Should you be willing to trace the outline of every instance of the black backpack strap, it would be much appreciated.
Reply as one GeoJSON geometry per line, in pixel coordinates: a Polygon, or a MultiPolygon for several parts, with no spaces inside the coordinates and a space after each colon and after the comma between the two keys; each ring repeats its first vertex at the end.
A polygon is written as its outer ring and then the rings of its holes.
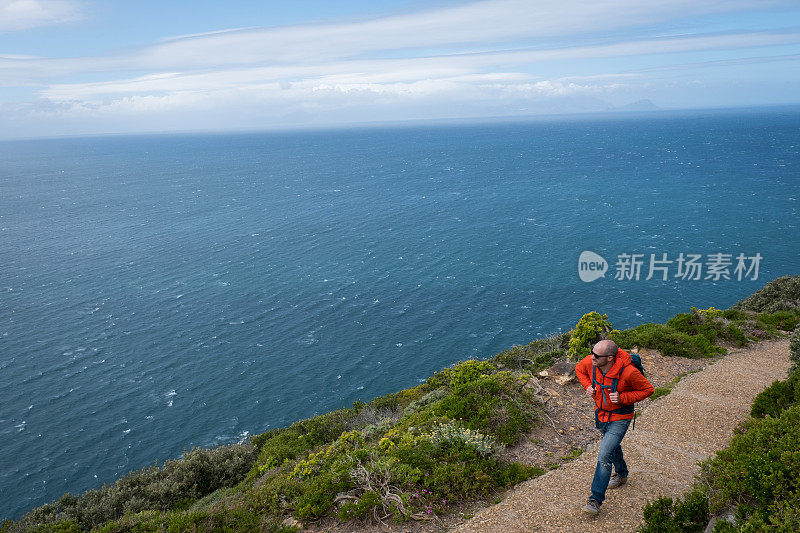
{"type": "MultiPolygon", "coordinates": [[[[595,418],[597,427],[599,428],[599,411],[603,411],[616,414],[629,414],[633,413],[635,416],[635,404],[630,404],[613,410],[609,410],[598,407],[595,410],[595,418]]],[[[617,388],[619,377],[615,378],[612,378],[612,383],[610,386],[599,383],[596,378],[597,367],[593,367],[592,378],[592,384],[594,388],[600,387],[602,396],[605,389],[611,389],[611,392],[617,392],[617,388]]],[[[625,368],[630,365],[625,365],[619,374],[620,378],[625,368]]]]}
{"type": "MultiPolygon", "coordinates": [[[[616,414],[630,414],[635,412],[635,404],[629,404],[617,409],[608,410],[600,408],[597,409],[616,414]]],[[[617,378],[612,378],[611,392],[617,392],[617,388],[619,377],[617,378]]],[[[625,369],[629,365],[625,365],[620,372],[619,374],[620,378],[625,369]]],[[[604,389],[609,388],[609,386],[605,386],[601,384],[600,386],[604,389]]],[[[595,382],[595,378],[593,373],[593,385],[595,382]]]]}

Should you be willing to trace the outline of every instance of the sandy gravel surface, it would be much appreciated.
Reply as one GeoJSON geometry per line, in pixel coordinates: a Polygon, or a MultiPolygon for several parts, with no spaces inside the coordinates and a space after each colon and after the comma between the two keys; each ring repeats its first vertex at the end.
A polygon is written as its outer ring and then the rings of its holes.
{"type": "Polygon", "coordinates": [[[499,503],[482,511],[470,520],[452,530],[459,532],[528,532],[532,531],[619,532],[635,531],[641,522],[643,504],[660,496],[680,497],[691,485],[699,469],[697,462],[708,457],[728,442],[735,427],[748,417],[753,397],[776,379],[785,379],[789,365],[788,339],[758,343],[750,348],[736,350],[700,372],[684,377],[670,394],[651,403],[637,419],[635,430],[629,431],[622,444],[630,471],[628,483],[619,489],[610,491],[599,515],[595,517],[584,515],[580,509],[587,498],[597,459],[598,441],[593,442],[582,456],[542,476],[519,485],[499,503]]]}

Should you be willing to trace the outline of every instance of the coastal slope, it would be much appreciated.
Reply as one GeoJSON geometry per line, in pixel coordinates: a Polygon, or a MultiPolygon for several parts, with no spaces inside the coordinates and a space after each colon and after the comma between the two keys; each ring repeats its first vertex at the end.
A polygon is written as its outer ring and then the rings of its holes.
{"type": "Polygon", "coordinates": [[[677,498],[690,488],[699,470],[697,463],[726,446],[738,424],[748,419],[753,398],[775,380],[785,379],[789,366],[789,339],[757,343],[746,349],[733,350],[725,357],[700,372],[685,376],[668,395],[652,403],[637,419],[636,425],[622,443],[631,472],[628,483],[619,489],[610,491],[598,517],[587,517],[579,510],[586,500],[596,463],[599,441],[593,444],[576,460],[546,474],[518,485],[502,502],[484,510],[454,530],[460,533],[553,531],[566,532],[602,531],[615,532],[636,530],[642,520],[642,508],[647,501],[663,496],[677,498]]]}

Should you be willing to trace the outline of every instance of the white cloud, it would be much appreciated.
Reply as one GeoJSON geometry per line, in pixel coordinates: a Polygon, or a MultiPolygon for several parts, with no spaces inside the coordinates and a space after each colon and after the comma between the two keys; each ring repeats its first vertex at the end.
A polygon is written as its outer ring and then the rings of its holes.
{"type": "Polygon", "coordinates": [[[489,50],[522,40],[542,44],[544,39],[560,36],[600,33],[604,36],[618,29],[655,23],[673,19],[750,9],[764,9],[772,5],[793,5],[789,0],[710,0],[703,2],[687,0],[562,0],[557,2],[545,0],[487,0],[451,7],[348,23],[303,25],[216,33],[193,38],[177,39],[155,45],[141,51],[145,59],[153,68],[184,68],[247,64],[255,62],[288,63],[326,60],[401,50],[424,50],[429,48],[477,45],[489,50]]]}
{"type": "Polygon", "coordinates": [[[493,105],[497,112],[510,102],[525,102],[529,104],[578,95],[601,95],[621,88],[623,84],[579,84],[556,80],[514,81],[501,72],[496,76],[489,74],[475,77],[465,76],[389,83],[337,82],[314,80],[293,83],[288,87],[279,83],[268,83],[222,88],[212,91],[178,91],[165,94],[142,95],[132,94],[118,97],[61,101],[50,100],[54,105],[44,105],[36,111],[40,117],[83,117],[140,116],[161,117],[167,114],[178,114],[183,112],[210,113],[232,117],[256,109],[257,113],[279,117],[293,111],[304,110],[323,114],[318,118],[347,109],[396,108],[418,105],[429,106],[463,104],[467,106],[475,104],[493,105]]]}
{"type": "Polygon", "coordinates": [[[0,72],[5,79],[16,84],[50,81],[62,76],[84,73],[122,72],[189,71],[269,65],[292,66],[369,57],[382,58],[402,54],[412,57],[463,52],[490,52],[545,48],[553,36],[576,36],[584,40],[594,36],[596,41],[604,41],[617,30],[679,18],[749,9],[764,9],[772,5],[792,5],[788,0],[711,0],[704,2],[693,0],[578,0],[545,1],[525,0],[486,0],[450,7],[360,21],[331,24],[313,24],[267,28],[223,30],[194,35],[173,37],[133,51],[115,54],[78,58],[0,61],[0,72]]]}
{"type": "Polygon", "coordinates": [[[80,9],[76,2],[69,0],[0,0],[0,32],[17,31],[42,26],[46,26],[71,22],[80,18],[80,9]]]}
{"type": "MultiPolygon", "coordinates": [[[[17,109],[15,117],[29,112],[31,116],[107,120],[110,125],[113,117],[164,119],[244,124],[298,113],[313,116],[388,119],[434,112],[440,116],[473,110],[504,115],[506,109],[527,112],[543,101],[548,110],[557,109],[556,101],[586,109],[608,108],[602,99],[631,94],[632,87],[648,88],[647,71],[696,60],[690,53],[704,52],[702,58],[731,57],[730,50],[748,50],[748,55],[786,52],[786,47],[800,44],[798,31],[730,32],[643,37],[661,22],[722,13],[793,5],[789,0],[648,0],[487,0],[359,21],[262,28],[225,29],[204,33],[169,37],[137,49],[86,57],[52,58],[0,55],[0,84],[7,86],[35,86],[40,100],[17,109]],[[623,58],[643,58],[633,62],[645,67],[613,71],[623,58]]],[[[78,12],[75,2],[0,1],[0,9],[15,3],[49,8],[50,17],[35,18],[31,7],[29,20],[66,19],[78,12]]]]}
{"type": "MultiPolygon", "coordinates": [[[[598,46],[588,46],[538,50],[522,50],[490,53],[464,54],[400,59],[360,60],[231,69],[206,72],[184,72],[163,73],[106,82],[56,84],[41,90],[41,96],[55,100],[70,100],[100,98],[124,94],[159,94],[183,91],[208,92],[268,83],[306,83],[331,85],[401,83],[439,79],[452,79],[457,76],[470,77],[473,83],[478,75],[499,82],[497,68],[501,66],[504,78],[532,80],[537,64],[547,62],[591,59],[723,49],[762,47],[800,42],[800,34],[768,33],[751,33],[642,40],[598,46]]],[[[559,83],[587,80],[587,75],[575,79],[560,79],[559,83]]],[[[617,76],[632,76],[633,74],[617,74],[617,76]]]]}

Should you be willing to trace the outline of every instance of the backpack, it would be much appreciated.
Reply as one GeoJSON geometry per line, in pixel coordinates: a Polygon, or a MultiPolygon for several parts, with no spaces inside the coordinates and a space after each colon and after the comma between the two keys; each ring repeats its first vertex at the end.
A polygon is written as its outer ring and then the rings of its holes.
{"type": "MultiPolygon", "coordinates": [[[[617,391],[618,378],[613,378],[610,386],[599,383],[596,379],[596,366],[592,371],[592,385],[596,390],[599,386],[602,392],[606,389],[611,389],[610,392],[612,393],[617,391]]],[[[632,431],[635,427],[635,419],[637,414],[635,411],[635,404],[629,404],[617,409],[609,411],[608,412],[619,414],[627,414],[634,413],[632,428],[632,431]]],[[[630,353],[631,359],[631,365],[639,371],[644,377],[645,373],[640,355],[637,353],[630,353]]],[[[600,423],[598,415],[599,407],[595,411],[596,428],[600,429],[600,423]]],[[[625,367],[623,367],[619,374],[621,375],[625,367]]]]}
{"type": "Polygon", "coordinates": [[[637,353],[630,353],[631,359],[631,364],[645,377],[645,372],[640,355],[637,353]]]}

